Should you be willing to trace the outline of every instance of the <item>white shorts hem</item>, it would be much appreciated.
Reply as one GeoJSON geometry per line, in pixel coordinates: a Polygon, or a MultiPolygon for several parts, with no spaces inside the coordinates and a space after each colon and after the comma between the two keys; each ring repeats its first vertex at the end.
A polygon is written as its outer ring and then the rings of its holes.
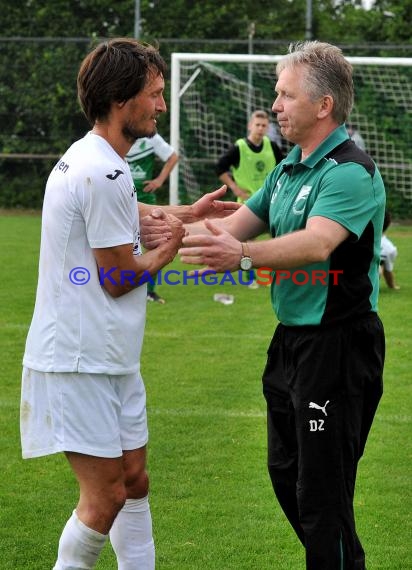
{"type": "Polygon", "coordinates": [[[72,452],[101,458],[117,458],[122,456],[123,451],[143,448],[147,443],[148,437],[145,388],[140,375],[113,376],[89,374],[57,373],[46,373],[24,368],[22,379],[21,414],[21,441],[22,455],[24,459],[39,457],[64,452],[72,452]]]}
{"type": "MultiPolygon", "coordinates": [[[[51,448],[39,449],[32,451],[22,451],[22,455],[23,459],[31,459],[61,453],[69,452],[78,453],[95,457],[110,458],[116,458],[121,457],[122,453],[119,454],[119,450],[99,449],[93,449],[76,446],[69,446],[65,449],[59,448],[51,448]]],[[[124,449],[121,451],[131,451],[136,449],[140,449],[146,446],[149,440],[142,442],[137,442],[135,445],[129,444],[124,445],[124,449]]]]}

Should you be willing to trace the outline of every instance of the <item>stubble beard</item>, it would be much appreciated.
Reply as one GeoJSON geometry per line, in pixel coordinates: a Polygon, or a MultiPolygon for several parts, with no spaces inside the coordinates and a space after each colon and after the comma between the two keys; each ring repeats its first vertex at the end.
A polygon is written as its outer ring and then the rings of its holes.
{"type": "Polygon", "coordinates": [[[133,144],[137,139],[142,138],[151,138],[157,134],[157,130],[156,126],[151,130],[140,130],[128,124],[123,127],[122,132],[123,136],[129,143],[133,144]]]}

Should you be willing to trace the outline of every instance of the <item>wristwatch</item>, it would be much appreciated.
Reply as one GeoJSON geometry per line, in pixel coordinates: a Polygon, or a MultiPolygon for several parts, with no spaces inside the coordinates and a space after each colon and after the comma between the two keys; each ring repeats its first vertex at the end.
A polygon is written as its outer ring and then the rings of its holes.
{"type": "Polygon", "coordinates": [[[242,246],[242,256],[240,262],[240,269],[246,271],[250,270],[253,266],[253,262],[251,257],[250,256],[249,248],[247,243],[246,242],[241,244],[242,246]]]}

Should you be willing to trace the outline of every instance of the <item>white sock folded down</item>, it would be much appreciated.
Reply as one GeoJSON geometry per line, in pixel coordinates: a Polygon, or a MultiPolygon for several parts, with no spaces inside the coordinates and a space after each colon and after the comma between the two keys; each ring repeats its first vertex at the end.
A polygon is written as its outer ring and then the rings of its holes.
{"type": "Polygon", "coordinates": [[[152,533],[152,522],[148,498],[147,496],[141,499],[128,499],[116,518],[110,531],[110,540],[117,557],[118,566],[118,570],[154,570],[155,566],[155,554],[154,543],[152,533]]]}
{"type": "Polygon", "coordinates": [[[99,555],[107,539],[107,535],[104,535],[86,526],[77,516],[76,511],[73,511],[72,515],[66,524],[61,535],[59,543],[58,558],[53,570],[88,570],[94,568],[99,555]]]}

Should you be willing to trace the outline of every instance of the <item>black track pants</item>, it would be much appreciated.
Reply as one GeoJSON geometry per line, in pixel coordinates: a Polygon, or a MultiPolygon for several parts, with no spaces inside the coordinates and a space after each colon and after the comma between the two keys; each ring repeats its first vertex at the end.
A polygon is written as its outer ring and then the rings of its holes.
{"type": "Polygon", "coordinates": [[[383,325],[376,314],[370,314],[357,320],[330,327],[292,327],[278,326],[268,350],[268,360],[263,376],[263,391],[267,402],[268,424],[268,468],[276,496],[289,521],[306,549],[306,570],[365,570],[365,554],[356,533],[353,506],[356,475],[358,462],[363,453],[367,438],[382,392],[382,378],[385,348],[383,325]]]}

